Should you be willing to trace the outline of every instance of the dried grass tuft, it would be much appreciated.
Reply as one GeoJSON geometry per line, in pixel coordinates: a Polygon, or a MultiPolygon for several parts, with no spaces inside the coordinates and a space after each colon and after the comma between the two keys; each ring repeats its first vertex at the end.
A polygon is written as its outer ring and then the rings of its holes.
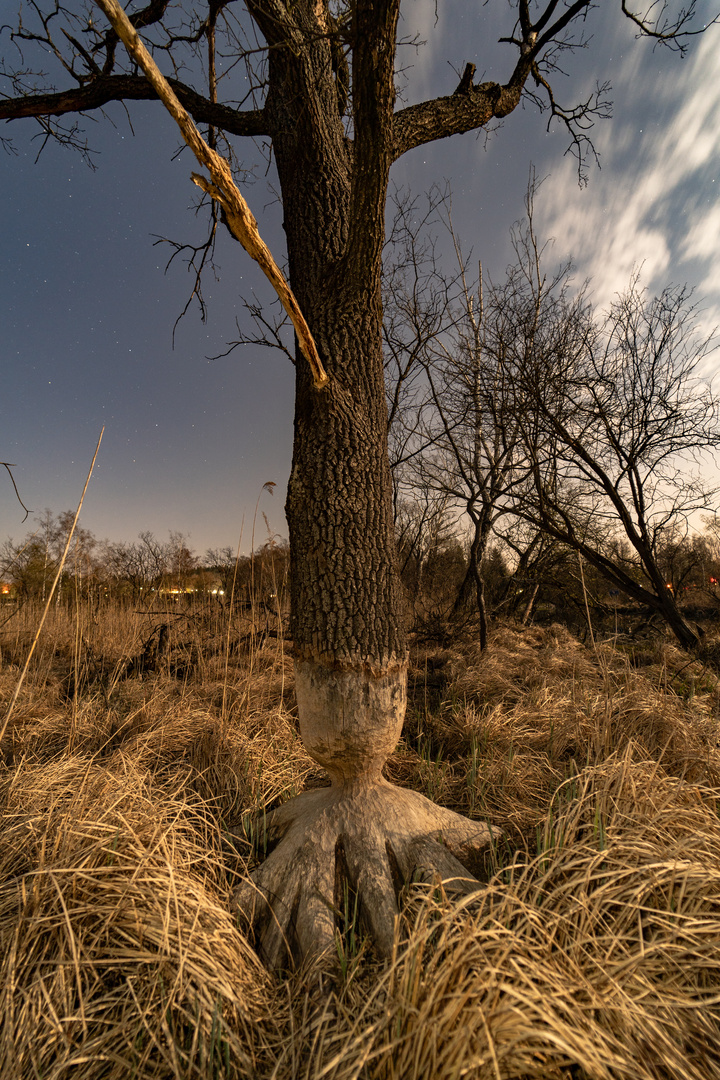
{"type": "Polygon", "coordinates": [[[630,753],[634,761],[656,760],[664,773],[710,787],[720,787],[719,682],[700,662],[667,645],[656,650],[656,665],[637,670],[623,653],[606,643],[590,651],[559,626],[520,630],[505,626],[495,633],[485,654],[471,646],[448,661],[452,671],[441,706],[412,716],[406,726],[404,749],[390,762],[389,773],[398,782],[415,787],[459,810],[509,829],[515,842],[530,841],[548,809],[559,785],[587,766],[630,753]]]}
{"type": "Polygon", "coordinates": [[[655,765],[626,758],[588,769],[558,793],[558,805],[546,820],[540,854],[501,870],[481,893],[457,903],[448,902],[440,888],[415,894],[405,914],[407,937],[377,988],[345,1005],[346,1040],[343,1046],[329,1040],[315,1074],[342,1080],[359,1074],[379,1080],[464,1076],[476,1080],[531,1078],[614,1080],[713,1080],[720,1075],[720,830],[717,817],[717,795],[659,774],[655,765]],[[364,1059],[365,1071],[357,1073],[352,1066],[364,1059]]]}
{"type": "Polygon", "coordinates": [[[0,937],[2,944],[2,1034],[0,1044],[0,1073],[4,1078],[59,1077],[80,1069],[82,1076],[127,1077],[217,1076],[247,1076],[264,1056],[273,1025],[266,1016],[268,978],[228,911],[218,829],[200,803],[192,804],[181,787],[158,789],[130,758],[118,758],[111,768],[77,756],[52,764],[20,763],[1,785],[4,807],[0,904],[0,937]]]}

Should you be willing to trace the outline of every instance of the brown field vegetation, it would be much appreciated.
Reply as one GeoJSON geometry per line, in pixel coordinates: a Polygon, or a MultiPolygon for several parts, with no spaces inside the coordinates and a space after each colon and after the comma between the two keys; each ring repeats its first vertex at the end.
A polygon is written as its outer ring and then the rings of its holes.
{"type": "MultiPolygon", "coordinates": [[[[451,901],[440,887],[409,886],[392,964],[377,962],[351,906],[338,913],[337,955],[333,970],[298,969],[281,977],[266,973],[229,908],[230,891],[262,848],[262,810],[325,778],[304,751],[296,730],[289,651],[282,638],[254,632],[250,620],[230,633],[221,607],[143,613],[115,604],[93,609],[84,604],[51,611],[4,738],[0,780],[0,1076],[5,1080],[224,1078],[371,1080],[540,1078],[611,1080],[711,1080],[720,1076],[720,682],[711,667],[657,638],[638,652],[623,638],[585,647],[561,627],[497,627],[482,657],[470,638],[447,648],[416,647],[404,738],[387,766],[390,777],[464,813],[504,826],[507,836],[484,868],[486,885],[469,899],[451,901]]],[[[37,625],[36,610],[0,608],[0,697],[10,701],[37,625]]]]}

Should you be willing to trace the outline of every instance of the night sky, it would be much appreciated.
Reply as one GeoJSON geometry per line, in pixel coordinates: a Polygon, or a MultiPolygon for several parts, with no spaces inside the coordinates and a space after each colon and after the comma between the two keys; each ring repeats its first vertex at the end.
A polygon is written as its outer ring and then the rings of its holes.
{"type": "MultiPolygon", "coordinates": [[[[101,427],[105,437],[80,521],[100,538],[131,540],[147,528],[164,540],[170,529],[185,532],[194,550],[241,543],[248,550],[257,498],[274,531],[286,536],[283,507],[292,443],[293,370],[282,353],[253,346],[214,360],[237,335],[236,318],[250,331],[241,298],[272,299],[259,269],[222,229],[217,248],[218,281],[210,270],[203,285],[209,313],[203,324],[194,305],[172,333],[194,282],[179,259],[164,273],[171,250],[157,235],[186,243],[203,239],[206,216],[193,214],[197,191],[189,177],[196,164],[187,150],[176,156],[180,136],[159,103],[129,103],[129,116],[118,103],[84,121],[97,170],[92,171],[74,152],[49,144],[36,162],[41,143],[34,120],[2,124],[0,135],[12,137],[16,155],[1,152],[0,345],[0,459],[16,463],[15,476],[26,504],[35,511],[75,508],[101,427]],[[274,497],[260,493],[266,480],[278,483],[274,497]]],[[[586,98],[597,80],[613,82],[614,119],[600,124],[594,137],[603,168],[590,167],[588,188],[580,190],[564,130],[552,128],[530,106],[517,110],[489,140],[471,133],[410,152],[393,168],[392,181],[419,194],[435,182],[452,184],[454,227],[488,272],[498,278],[510,256],[508,229],[521,216],[530,163],[545,181],[535,204],[540,235],[555,238],[557,257],[573,256],[579,281],[590,276],[594,300],[601,306],[626,285],[633,267],[643,263],[643,281],[652,289],[688,281],[704,299],[706,325],[720,324],[720,25],[692,41],[687,59],[635,39],[631,25],[619,15],[619,0],[592,13],[590,47],[573,58],[555,90],[565,105],[586,98]]],[[[429,43],[419,51],[402,49],[404,102],[453,92],[466,61],[477,64],[476,81],[508,78],[513,58],[509,47],[495,42],[510,31],[506,4],[487,8],[461,0],[446,0],[435,9],[434,0],[405,0],[405,32],[419,30],[429,43]]],[[[236,142],[239,158],[257,174],[243,189],[266,241],[282,264],[283,240],[273,175],[252,145],[236,142]]],[[[0,540],[28,531],[9,482],[0,478],[0,540]]],[[[0,0],[1,23],[14,20],[16,4],[0,0]]],[[[699,3],[696,27],[716,13],[709,2],[699,3]]],[[[7,35],[2,36],[0,54],[13,61],[7,35]]],[[[256,543],[266,539],[266,525],[258,515],[256,543]]]]}

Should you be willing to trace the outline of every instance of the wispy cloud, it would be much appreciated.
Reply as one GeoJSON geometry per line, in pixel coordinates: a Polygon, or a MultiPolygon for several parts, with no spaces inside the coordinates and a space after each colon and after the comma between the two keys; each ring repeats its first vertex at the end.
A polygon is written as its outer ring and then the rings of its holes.
{"type": "Polygon", "coordinates": [[[707,317],[714,323],[720,322],[720,81],[717,77],[717,51],[720,28],[711,28],[696,44],[686,60],[654,54],[637,57],[641,42],[628,52],[614,78],[615,118],[600,131],[597,143],[603,168],[591,176],[589,187],[581,192],[572,182],[572,163],[567,159],[560,168],[550,166],[551,175],[537,199],[538,220],[543,234],[555,237],[557,254],[572,256],[582,277],[591,276],[595,302],[605,306],[627,283],[633,268],[643,263],[643,281],[655,290],[669,283],[690,282],[707,301],[707,317]]]}

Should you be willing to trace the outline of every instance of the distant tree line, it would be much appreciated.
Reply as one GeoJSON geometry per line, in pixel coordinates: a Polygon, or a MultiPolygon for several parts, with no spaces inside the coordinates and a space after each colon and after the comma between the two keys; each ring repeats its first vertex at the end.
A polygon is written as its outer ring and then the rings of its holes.
{"type": "MultiPolygon", "coordinates": [[[[446,495],[427,486],[416,491],[416,497],[401,499],[396,508],[399,568],[404,589],[409,627],[419,634],[437,639],[478,622],[477,594],[467,588],[469,574],[481,576],[486,620],[502,617],[524,622],[554,619],[583,633],[589,608],[597,622],[623,626],[643,624],[643,609],[589,562],[578,560],[578,553],[568,545],[510,514],[493,534],[478,566],[473,566],[473,529],[463,531],[462,523],[446,495]]],[[[252,554],[238,556],[231,546],[209,549],[199,558],[182,532],[171,532],[165,542],[146,530],[133,542],[98,541],[88,529],[77,529],[55,602],[72,604],[78,600],[125,602],[137,606],[206,600],[235,610],[261,606],[283,611],[287,603],[289,552],[286,540],[269,539],[252,554]]],[[[706,516],[702,532],[669,531],[657,548],[657,564],[668,591],[684,612],[703,609],[720,613],[720,518],[706,516]]],[[[40,515],[39,526],[18,542],[8,538],[0,548],[0,587],[9,587],[4,600],[46,600],[74,516],[71,510],[55,515],[47,509],[40,515]]],[[[612,540],[602,551],[642,582],[642,571],[627,542],[612,540]]]]}
{"type": "MultiPolygon", "coordinates": [[[[493,538],[478,568],[483,584],[483,601],[487,624],[501,617],[521,623],[559,621],[586,637],[588,612],[596,629],[627,632],[666,622],[656,610],[631,598],[572,548],[541,532],[508,520],[493,538]]],[[[422,509],[410,500],[399,506],[401,572],[413,628],[429,638],[451,638],[458,628],[480,627],[476,595],[470,594],[463,604],[463,589],[471,562],[471,533],[462,534],[461,525],[452,513],[422,519],[422,509]]],[[[668,592],[675,600],[686,621],[720,618],[720,521],[707,516],[704,530],[669,538],[657,551],[658,564],[668,592]]],[[[621,561],[642,585],[642,569],[632,558],[628,545],[608,543],[606,554],[621,561]]]]}
{"type": "MultiPolygon", "coordinates": [[[[275,599],[282,602],[287,586],[288,551],[286,542],[273,537],[250,555],[239,555],[230,547],[208,549],[202,558],[191,549],[187,535],[172,531],[165,542],[149,531],[141,532],[134,542],[99,540],[87,529],[77,526],[56,595],[57,603],[83,598],[125,600],[133,604],[157,603],[158,596],[173,600],[192,597],[211,597],[221,604],[229,603],[231,596],[238,606],[275,599]]],[[[8,589],[7,598],[45,601],[55,577],[74,516],[72,510],[56,514],[47,508],[39,517],[37,526],[19,541],[7,538],[0,547],[0,580],[8,589]]]]}

